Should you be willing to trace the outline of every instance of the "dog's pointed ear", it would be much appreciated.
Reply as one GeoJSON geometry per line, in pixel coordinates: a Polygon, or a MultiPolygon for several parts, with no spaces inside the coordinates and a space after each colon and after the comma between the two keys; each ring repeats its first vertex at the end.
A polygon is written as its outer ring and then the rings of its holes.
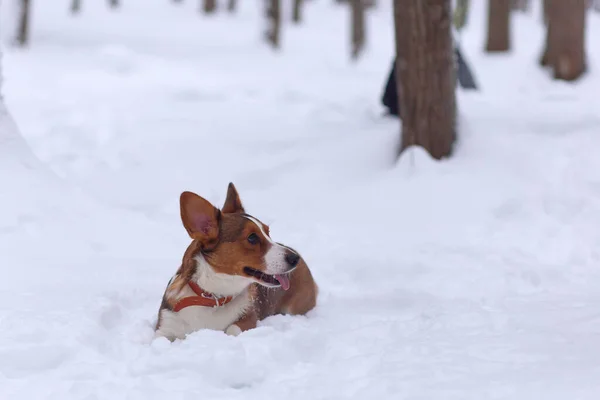
{"type": "Polygon", "coordinates": [[[230,182],[228,186],[227,194],[226,199],[221,211],[224,213],[241,213],[245,212],[244,208],[242,204],[239,196],[234,184],[230,182]]]}
{"type": "Polygon", "coordinates": [[[208,246],[215,244],[218,239],[219,233],[219,227],[220,211],[209,202],[203,198],[194,193],[185,191],[180,195],[180,210],[183,225],[192,239],[197,239],[201,241],[203,245],[208,246]]]}

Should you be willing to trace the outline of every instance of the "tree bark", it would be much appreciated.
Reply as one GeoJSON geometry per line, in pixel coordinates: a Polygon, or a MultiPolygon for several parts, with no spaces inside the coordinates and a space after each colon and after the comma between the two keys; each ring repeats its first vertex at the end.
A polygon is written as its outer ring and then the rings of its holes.
{"type": "Polygon", "coordinates": [[[555,24],[550,21],[549,17],[552,6],[552,0],[544,0],[543,4],[544,12],[544,21],[546,25],[546,35],[545,48],[540,59],[540,65],[545,67],[553,65],[553,54],[556,52],[555,47],[558,43],[559,39],[556,34],[555,24]]]}
{"type": "Polygon", "coordinates": [[[80,12],[81,8],[81,0],[72,0],[70,9],[71,13],[75,14],[80,12]]]}
{"type": "MultiPolygon", "coordinates": [[[[373,8],[377,6],[377,0],[363,0],[363,4],[364,8],[368,9],[369,8],[373,8]]],[[[334,2],[341,4],[346,4],[353,0],[337,0],[334,2]]]]}
{"type": "Polygon", "coordinates": [[[451,0],[394,0],[394,16],[397,59],[396,63],[397,73],[397,82],[402,123],[402,140],[401,151],[412,145],[423,146],[435,160],[443,158],[451,154],[456,135],[455,124],[456,113],[454,53],[451,32],[451,0]]]}
{"type": "Polygon", "coordinates": [[[267,5],[266,12],[267,20],[269,27],[267,31],[267,41],[275,48],[280,48],[280,39],[281,17],[281,13],[280,0],[267,0],[267,5]]]}
{"type": "Polygon", "coordinates": [[[211,14],[215,12],[217,7],[216,0],[204,0],[202,9],[205,14],[211,14]]]}
{"type": "Polygon", "coordinates": [[[529,10],[530,2],[529,0],[512,0],[511,2],[511,6],[512,10],[524,12],[526,12],[529,10]]]}
{"type": "Polygon", "coordinates": [[[30,5],[30,0],[20,0],[20,8],[19,21],[17,31],[16,42],[18,46],[24,47],[28,45],[29,39],[30,5]]]}
{"type": "Polygon", "coordinates": [[[302,17],[302,13],[301,15],[303,1],[301,0],[294,0],[293,6],[293,10],[292,21],[297,24],[301,22],[302,17]]]}
{"type": "Polygon", "coordinates": [[[551,5],[551,0],[543,0],[542,7],[542,11],[543,15],[542,15],[545,26],[546,25],[548,24],[548,18],[549,12],[551,5]]]}
{"type": "Polygon", "coordinates": [[[548,12],[548,28],[546,47],[541,61],[542,65],[548,65],[552,67],[555,79],[570,81],[576,80],[586,71],[585,36],[586,8],[586,0],[572,0],[568,2],[563,0],[552,0],[548,12]]]}
{"type": "Polygon", "coordinates": [[[353,59],[357,59],[364,48],[365,42],[365,13],[364,0],[351,0],[351,34],[352,50],[351,55],[353,59]]]}
{"type": "Polygon", "coordinates": [[[488,52],[507,52],[510,48],[510,22],[511,0],[488,0],[488,26],[486,50],[488,52]]]}
{"type": "Polygon", "coordinates": [[[237,1],[235,0],[229,0],[227,8],[229,12],[235,12],[237,5],[237,1]]]}

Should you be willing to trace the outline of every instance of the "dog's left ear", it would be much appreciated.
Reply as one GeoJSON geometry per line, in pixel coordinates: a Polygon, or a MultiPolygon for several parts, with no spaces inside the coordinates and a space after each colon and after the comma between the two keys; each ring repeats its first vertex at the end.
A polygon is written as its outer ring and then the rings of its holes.
{"type": "Polygon", "coordinates": [[[209,202],[196,194],[191,192],[183,192],[180,197],[180,210],[183,225],[192,239],[196,239],[200,241],[204,247],[210,247],[218,243],[219,231],[220,211],[209,202]]]}
{"type": "Polygon", "coordinates": [[[222,213],[244,213],[245,211],[237,191],[233,183],[230,182],[228,187],[226,199],[224,205],[221,210],[222,213]]]}

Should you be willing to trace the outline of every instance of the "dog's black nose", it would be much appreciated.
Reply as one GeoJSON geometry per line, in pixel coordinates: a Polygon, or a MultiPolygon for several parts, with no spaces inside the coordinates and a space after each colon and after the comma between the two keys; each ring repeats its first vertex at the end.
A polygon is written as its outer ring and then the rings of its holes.
{"type": "Polygon", "coordinates": [[[289,252],[285,257],[286,262],[293,267],[295,267],[298,263],[300,259],[300,257],[297,253],[291,252],[289,252]]]}

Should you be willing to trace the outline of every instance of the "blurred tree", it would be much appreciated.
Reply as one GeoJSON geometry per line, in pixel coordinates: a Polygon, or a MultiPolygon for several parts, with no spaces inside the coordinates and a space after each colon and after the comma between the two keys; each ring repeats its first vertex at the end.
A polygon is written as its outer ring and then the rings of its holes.
{"type": "Polygon", "coordinates": [[[281,13],[280,0],[267,0],[266,12],[268,27],[266,35],[268,42],[275,48],[280,48],[280,37],[281,17],[281,13]]]}
{"type": "Polygon", "coordinates": [[[120,1],[118,0],[109,0],[109,4],[111,8],[116,8],[120,6],[120,1]]]}
{"type": "Polygon", "coordinates": [[[364,0],[351,0],[351,36],[352,48],[351,55],[353,59],[357,59],[364,48],[365,44],[365,13],[364,0]]]}
{"type": "MultiPolygon", "coordinates": [[[[369,8],[376,7],[377,3],[377,0],[363,0],[363,4],[364,8],[368,9],[369,8]]],[[[352,1],[353,0],[335,0],[336,3],[345,4],[346,4],[352,1]]]]}
{"type": "Polygon", "coordinates": [[[27,46],[29,41],[29,33],[30,11],[30,0],[20,0],[19,20],[18,22],[16,40],[15,40],[17,45],[23,47],[27,46]]]}
{"type": "Polygon", "coordinates": [[[529,9],[530,5],[530,1],[528,0],[512,0],[511,3],[511,8],[514,10],[523,12],[527,12],[529,9]]]}
{"type": "Polygon", "coordinates": [[[396,63],[397,73],[397,91],[399,96],[402,125],[402,150],[412,145],[423,146],[433,158],[439,159],[450,156],[456,136],[455,123],[456,114],[454,53],[451,29],[452,20],[451,11],[451,0],[394,0],[394,16],[397,59],[396,63]]]}
{"type": "Polygon", "coordinates": [[[510,50],[510,22],[511,0],[488,0],[488,21],[487,42],[485,48],[487,52],[504,52],[510,50]]]}
{"type": "Polygon", "coordinates": [[[300,23],[302,18],[301,12],[302,10],[302,5],[303,1],[301,0],[294,0],[293,6],[293,10],[292,21],[295,23],[300,23]]]}
{"type": "Polygon", "coordinates": [[[72,0],[70,9],[73,14],[80,12],[81,8],[81,0],[72,0]]]}
{"type": "Polygon", "coordinates": [[[229,0],[227,8],[229,12],[234,12],[236,9],[237,5],[237,1],[235,0],[229,0]]]}
{"type": "Polygon", "coordinates": [[[557,45],[560,38],[556,37],[556,33],[555,24],[551,23],[549,17],[551,6],[551,0],[544,0],[543,4],[543,8],[544,20],[546,27],[546,35],[545,46],[544,50],[540,59],[540,65],[545,67],[546,66],[552,66],[552,56],[555,51],[554,47],[557,45]]]}
{"type": "Polygon", "coordinates": [[[542,15],[544,23],[545,24],[547,25],[548,23],[548,14],[550,7],[550,1],[552,0],[543,0],[542,7],[542,11],[543,15],[542,15]]]}
{"type": "Polygon", "coordinates": [[[586,0],[573,0],[569,1],[559,0],[552,0],[546,4],[548,18],[546,44],[540,63],[544,66],[548,66],[552,68],[555,79],[570,81],[578,79],[586,70],[585,38],[586,0]]]}
{"type": "Polygon", "coordinates": [[[216,0],[203,0],[203,5],[202,9],[205,14],[210,14],[215,12],[217,7],[216,0]]]}

